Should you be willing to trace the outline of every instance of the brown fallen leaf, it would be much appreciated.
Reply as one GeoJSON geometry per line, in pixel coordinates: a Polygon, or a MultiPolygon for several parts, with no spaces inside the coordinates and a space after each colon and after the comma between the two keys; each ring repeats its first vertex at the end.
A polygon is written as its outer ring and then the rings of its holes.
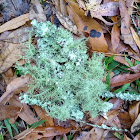
{"type": "Polygon", "coordinates": [[[30,80],[30,76],[28,75],[24,76],[22,76],[18,78],[13,80],[9,85],[7,85],[6,91],[0,98],[0,103],[3,103],[6,97],[7,99],[9,95],[17,89],[21,87],[25,84],[30,80]]]}
{"type": "Polygon", "coordinates": [[[34,129],[31,129],[31,128],[27,130],[26,131],[25,129],[26,133],[24,131],[19,134],[13,138],[17,139],[28,140],[39,139],[45,137],[50,137],[60,135],[62,135],[66,133],[70,132],[71,128],[72,129],[71,127],[67,128],[59,127],[60,126],[56,126],[52,127],[38,127],[34,129]]]}
{"type": "Polygon", "coordinates": [[[12,68],[10,68],[5,72],[5,76],[8,77],[13,77],[14,76],[14,72],[13,72],[12,68]]]}
{"type": "Polygon", "coordinates": [[[128,110],[131,120],[134,122],[138,115],[140,111],[140,102],[135,102],[129,106],[129,110],[128,110]]]}
{"type": "Polygon", "coordinates": [[[22,15],[9,21],[4,24],[0,26],[0,33],[2,33],[2,32],[10,30],[15,29],[23,25],[28,21],[29,21],[29,14],[26,14],[22,15]]]}
{"type": "Polygon", "coordinates": [[[14,74],[12,77],[7,77],[5,73],[10,69],[11,69],[13,68],[9,68],[8,70],[3,73],[2,74],[3,79],[4,78],[6,85],[10,84],[10,83],[16,78],[14,74]]]}
{"type": "Polygon", "coordinates": [[[67,134],[63,134],[63,140],[68,140],[68,139],[66,135],[67,134]]]}
{"type": "Polygon", "coordinates": [[[136,135],[134,139],[135,140],[140,140],[140,133],[136,135]]]}
{"type": "Polygon", "coordinates": [[[102,140],[103,138],[103,136],[104,130],[99,128],[92,128],[88,133],[81,138],[79,139],[82,140],[102,140]]]}
{"type": "Polygon", "coordinates": [[[128,112],[124,111],[122,113],[121,111],[118,115],[119,120],[121,124],[121,128],[130,129],[131,126],[133,122],[132,121],[130,117],[128,112]]]}
{"type": "Polygon", "coordinates": [[[108,47],[106,41],[104,37],[103,31],[99,23],[95,20],[91,18],[87,17],[84,15],[84,11],[81,9],[79,9],[78,4],[73,2],[70,2],[66,0],[67,4],[67,8],[69,15],[71,15],[73,19],[73,21],[76,25],[78,29],[79,32],[82,32],[87,38],[87,34],[89,37],[89,41],[91,45],[93,50],[96,51],[103,52],[107,52],[108,47]]]}
{"type": "Polygon", "coordinates": [[[30,20],[35,19],[37,19],[39,21],[44,21],[45,22],[46,21],[46,17],[42,7],[38,0],[31,0],[31,4],[30,8],[29,17],[30,20]]]}
{"type": "Polygon", "coordinates": [[[70,19],[59,12],[57,12],[56,15],[60,22],[64,27],[70,31],[75,34],[78,34],[78,30],[76,26],[70,19]]]}
{"type": "Polygon", "coordinates": [[[126,57],[118,56],[114,56],[113,59],[118,62],[127,66],[130,67],[125,58],[126,57]]]}
{"type": "Polygon", "coordinates": [[[16,61],[20,59],[20,56],[17,54],[20,54],[20,48],[25,48],[25,46],[21,44],[6,43],[5,44],[5,48],[3,48],[1,53],[0,54],[0,73],[2,73],[10,68],[16,61]]]}
{"type": "MultiPolygon", "coordinates": [[[[112,48],[112,52],[116,52],[117,48],[118,49],[120,42],[120,30],[118,26],[116,25],[118,24],[114,24],[111,32],[111,40],[112,48]]],[[[111,17],[111,18],[113,22],[117,22],[117,17],[111,17]]]]}
{"type": "Polygon", "coordinates": [[[5,41],[11,43],[16,43],[16,44],[25,42],[26,41],[29,39],[29,32],[31,32],[32,28],[33,27],[24,27],[17,29],[12,32],[8,34],[4,40],[5,41]]]}
{"type": "Polygon", "coordinates": [[[131,133],[135,133],[136,131],[140,130],[140,112],[138,116],[132,125],[131,128],[131,133]]]}
{"type": "Polygon", "coordinates": [[[120,74],[110,79],[110,85],[111,87],[124,85],[125,84],[133,82],[135,80],[140,78],[140,73],[135,73],[137,74],[120,74]]]}
{"type": "Polygon", "coordinates": [[[27,104],[23,103],[21,103],[18,96],[14,95],[9,101],[9,104],[12,105],[17,106],[15,107],[19,107],[23,110],[17,115],[28,124],[30,125],[36,122],[38,122],[38,120],[35,116],[35,112],[34,114],[33,112],[29,107],[27,104]]]}
{"type": "Polygon", "coordinates": [[[12,105],[0,105],[0,120],[2,120],[15,117],[19,114],[17,113],[20,113],[20,109],[22,109],[20,107],[16,107],[12,105]]]}
{"type": "Polygon", "coordinates": [[[63,15],[68,16],[66,7],[65,0],[60,0],[60,6],[61,12],[63,15]]]}
{"type": "Polygon", "coordinates": [[[52,1],[55,6],[55,8],[57,12],[61,12],[60,1],[61,0],[52,0],[52,1]]]}
{"type": "Polygon", "coordinates": [[[109,110],[111,111],[107,112],[105,117],[101,116],[98,116],[94,118],[90,118],[89,120],[96,125],[100,125],[104,124],[108,126],[115,126],[120,129],[121,128],[120,119],[119,121],[118,116],[120,112],[119,110],[109,110]]]}
{"type": "Polygon", "coordinates": [[[35,105],[31,106],[34,108],[37,114],[41,120],[46,120],[45,123],[47,127],[50,126],[54,126],[53,118],[51,118],[51,117],[47,115],[46,111],[41,108],[41,107],[35,105]]]}
{"type": "Polygon", "coordinates": [[[129,139],[125,133],[124,136],[123,140],[131,140],[130,137],[129,139]]]}
{"type": "Polygon", "coordinates": [[[135,42],[132,36],[130,29],[131,26],[130,17],[127,10],[124,0],[119,0],[119,4],[120,14],[122,19],[121,22],[121,37],[124,41],[125,44],[129,44],[134,51],[139,54],[139,51],[135,42]]]}
{"type": "Polygon", "coordinates": [[[130,68],[127,69],[130,70],[136,73],[140,73],[140,64],[139,64],[137,65],[136,65],[130,68]]]}
{"type": "Polygon", "coordinates": [[[130,28],[132,33],[133,39],[134,39],[136,43],[140,50],[140,41],[139,37],[135,31],[131,26],[130,28]]]}
{"type": "Polygon", "coordinates": [[[3,22],[8,21],[12,18],[18,17],[19,16],[23,14],[25,14],[29,12],[29,8],[30,2],[27,0],[0,0],[4,2],[3,3],[2,5],[0,1],[0,3],[1,11],[0,11],[3,16],[2,22],[3,20],[3,22]]]}
{"type": "Polygon", "coordinates": [[[104,19],[103,16],[115,16],[119,14],[119,3],[117,2],[108,2],[110,3],[100,4],[96,4],[96,5],[91,7],[91,9],[89,9],[91,14],[91,18],[92,17],[102,20],[105,24],[109,25],[113,25],[114,23],[109,22],[104,19]]]}
{"type": "Polygon", "coordinates": [[[109,102],[113,104],[112,110],[115,110],[122,109],[122,106],[124,102],[122,99],[118,98],[112,98],[114,99],[110,99],[109,102]]]}

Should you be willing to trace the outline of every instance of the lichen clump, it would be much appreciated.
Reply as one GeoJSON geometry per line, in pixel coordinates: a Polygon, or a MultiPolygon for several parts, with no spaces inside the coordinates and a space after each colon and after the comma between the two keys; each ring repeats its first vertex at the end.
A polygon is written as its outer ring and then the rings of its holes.
{"type": "Polygon", "coordinates": [[[29,85],[30,87],[28,92],[20,96],[22,102],[29,103],[27,104],[41,106],[51,117],[56,118],[60,120],[73,119],[79,120],[83,118],[85,112],[90,113],[91,117],[94,117],[100,113],[107,112],[113,105],[107,102],[103,102],[100,97],[106,90],[106,85],[102,81],[104,74],[104,66],[102,62],[103,55],[99,54],[93,54],[92,58],[88,58],[86,51],[85,39],[73,40],[71,33],[63,29],[57,27],[49,22],[43,23],[39,23],[33,19],[32,24],[36,38],[38,36],[37,45],[35,48],[30,41],[27,45],[27,49],[23,50],[25,55],[21,58],[27,62],[24,66],[17,66],[18,69],[25,74],[30,74],[33,80],[32,84],[29,85]]]}

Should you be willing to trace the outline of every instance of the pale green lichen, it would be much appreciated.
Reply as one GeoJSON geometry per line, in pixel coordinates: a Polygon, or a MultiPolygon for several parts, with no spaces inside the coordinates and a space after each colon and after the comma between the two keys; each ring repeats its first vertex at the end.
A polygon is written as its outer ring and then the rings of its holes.
{"type": "Polygon", "coordinates": [[[132,94],[133,93],[130,94],[129,92],[125,93],[120,92],[115,94],[112,93],[108,91],[109,92],[106,92],[100,96],[104,97],[102,98],[108,98],[108,97],[112,98],[116,98],[114,97],[119,98],[123,100],[134,101],[132,100],[140,101],[140,95],[138,95],[134,93],[132,94]]]}
{"type": "Polygon", "coordinates": [[[32,105],[34,104],[40,106],[52,117],[62,120],[73,118],[78,119],[82,119],[84,115],[84,112],[89,112],[92,117],[94,117],[100,113],[107,112],[113,105],[110,103],[104,102],[99,98],[106,90],[106,86],[101,80],[104,75],[104,66],[102,62],[103,55],[99,54],[93,54],[92,58],[88,58],[86,51],[85,39],[73,40],[71,33],[63,29],[57,27],[53,25],[49,22],[43,23],[39,23],[34,19],[32,23],[34,31],[36,37],[38,37],[36,48],[30,42],[26,44],[27,49],[22,51],[26,54],[21,58],[27,62],[24,66],[17,66],[18,70],[19,70],[25,74],[29,74],[33,77],[33,82],[30,86],[29,91],[23,95],[19,96],[23,103],[24,102],[32,105]]]}
{"type": "Polygon", "coordinates": [[[30,74],[33,80],[29,87],[28,92],[20,96],[21,101],[28,104],[41,106],[47,113],[49,115],[54,118],[58,118],[60,120],[72,119],[79,120],[83,118],[85,112],[89,113],[93,118],[101,113],[108,112],[108,110],[112,108],[113,104],[107,102],[103,102],[99,97],[118,97],[125,100],[140,100],[140,98],[137,96],[124,93],[118,93],[115,95],[110,92],[106,91],[106,86],[101,80],[104,75],[104,66],[102,62],[103,55],[99,54],[93,54],[92,58],[88,58],[86,51],[85,39],[73,40],[71,33],[63,29],[57,27],[49,22],[43,23],[39,23],[35,20],[33,20],[32,23],[35,35],[38,39],[36,45],[31,44],[31,38],[26,45],[27,49],[22,51],[26,54],[21,58],[26,61],[26,64],[22,66],[17,65],[18,70],[25,74],[30,74]]]}

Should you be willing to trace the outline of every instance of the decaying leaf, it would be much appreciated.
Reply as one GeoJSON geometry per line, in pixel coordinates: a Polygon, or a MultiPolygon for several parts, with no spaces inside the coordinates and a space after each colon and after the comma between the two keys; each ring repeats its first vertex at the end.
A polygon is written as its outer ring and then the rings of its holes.
{"type": "Polygon", "coordinates": [[[31,5],[29,15],[30,20],[35,19],[37,19],[39,21],[44,21],[45,22],[46,20],[46,16],[45,15],[42,7],[38,0],[31,0],[31,5]]]}
{"type": "Polygon", "coordinates": [[[28,0],[2,0],[0,1],[0,5],[1,9],[0,7],[0,12],[3,16],[2,22],[3,20],[4,22],[10,20],[12,18],[18,17],[19,16],[23,14],[25,14],[29,12],[29,5],[30,1],[28,0]]]}
{"type": "Polygon", "coordinates": [[[64,16],[64,15],[59,12],[57,12],[56,15],[60,22],[64,27],[70,31],[75,34],[78,34],[78,30],[76,26],[69,18],[64,16]]]}
{"type": "Polygon", "coordinates": [[[136,43],[140,50],[140,41],[139,37],[135,31],[131,26],[130,28],[132,33],[133,39],[134,39],[136,43]]]}
{"type": "Polygon", "coordinates": [[[137,74],[120,74],[110,79],[110,85],[111,87],[116,86],[120,86],[125,84],[130,83],[139,78],[140,78],[140,73],[135,73],[137,74]]]}
{"type": "Polygon", "coordinates": [[[140,140],[140,132],[139,135],[138,133],[134,139],[135,140],[140,140]]]}
{"type": "Polygon", "coordinates": [[[105,116],[98,116],[94,118],[90,118],[89,120],[93,123],[97,125],[101,125],[104,124],[108,126],[116,126],[117,128],[121,128],[120,119],[119,121],[118,116],[120,112],[119,110],[111,110],[105,114],[107,116],[103,117],[105,116]]]}
{"type": "Polygon", "coordinates": [[[8,34],[6,38],[3,40],[8,42],[11,43],[22,43],[28,40],[29,38],[29,31],[30,33],[32,28],[30,27],[22,27],[24,28],[20,28],[8,34]]]}
{"type": "Polygon", "coordinates": [[[23,25],[28,21],[29,21],[29,14],[25,14],[23,15],[22,15],[9,21],[4,24],[0,26],[0,33],[2,33],[2,32],[15,29],[23,25]]]}
{"type": "Polygon", "coordinates": [[[131,132],[134,133],[139,130],[140,130],[140,113],[134,122],[131,127],[131,132]]]}
{"type": "Polygon", "coordinates": [[[19,112],[20,114],[20,107],[16,107],[12,105],[0,105],[0,120],[3,120],[8,118],[12,118],[18,115],[19,112]]]}
{"type": "Polygon", "coordinates": [[[129,70],[134,71],[136,73],[140,73],[140,64],[136,65],[128,69],[129,70]]]}
{"type": "Polygon", "coordinates": [[[67,8],[69,15],[71,15],[73,19],[74,24],[75,23],[77,27],[79,32],[82,32],[87,38],[89,35],[89,41],[92,47],[92,48],[94,51],[107,52],[107,48],[108,48],[106,41],[103,34],[103,31],[99,23],[95,20],[85,16],[84,13],[84,12],[81,8],[80,10],[77,4],[73,2],[69,2],[69,4],[67,1],[67,8]]]}
{"type": "Polygon", "coordinates": [[[12,105],[17,106],[15,107],[20,107],[22,111],[17,115],[28,124],[30,125],[38,121],[39,120],[35,117],[35,113],[33,113],[33,112],[29,107],[27,104],[22,104],[19,99],[18,96],[14,95],[9,101],[9,104],[12,105]]]}
{"type": "Polygon", "coordinates": [[[132,121],[134,122],[138,115],[140,111],[140,102],[134,102],[133,104],[129,105],[129,114],[130,116],[132,121]]]}
{"type": "Polygon", "coordinates": [[[96,128],[92,128],[87,134],[83,136],[80,140],[99,140],[103,139],[103,135],[104,131],[103,129],[96,128]]]}
{"type": "MultiPolygon", "coordinates": [[[[118,24],[114,24],[111,32],[111,40],[112,48],[112,52],[117,52],[117,50],[119,46],[120,42],[120,30],[118,26],[116,25],[118,24]]],[[[112,22],[117,22],[117,17],[112,17],[110,18],[114,21],[112,22]]]]}
{"type": "Polygon", "coordinates": [[[46,111],[41,108],[41,107],[35,105],[31,106],[34,108],[37,114],[41,120],[46,120],[45,123],[47,127],[50,126],[54,126],[53,118],[51,118],[51,117],[47,115],[46,111]]]}
{"type": "Polygon", "coordinates": [[[53,126],[55,127],[38,127],[34,129],[30,129],[26,130],[25,129],[26,133],[24,131],[19,134],[15,137],[13,138],[17,139],[28,140],[39,139],[45,137],[50,137],[60,135],[62,135],[69,132],[72,128],[71,127],[67,128],[63,128],[58,126],[53,126]]]}
{"type": "Polygon", "coordinates": [[[123,111],[119,113],[118,116],[119,120],[121,124],[121,128],[129,129],[131,126],[133,122],[132,122],[128,112],[124,111],[123,111]]]}
{"type": "Polygon", "coordinates": [[[66,5],[64,0],[60,0],[60,5],[61,13],[66,16],[67,16],[67,12],[66,5]]]}
{"type": "Polygon", "coordinates": [[[15,79],[8,85],[7,86],[6,91],[0,98],[0,103],[2,103],[5,99],[6,98],[13,92],[17,89],[21,87],[25,84],[30,80],[30,76],[28,75],[24,76],[26,77],[22,76],[18,78],[16,79],[15,79]]]}
{"type": "Polygon", "coordinates": [[[102,17],[105,16],[115,16],[119,14],[119,6],[118,2],[108,2],[110,3],[100,4],[102,5],[98,4],[96,5],[91,8],[90,11],[92,17],[102,20],[105,24],[109,25],[113,25],[114,24],[107,21],[102,17]]]}
{"type": "Polygon", "coordinates": [[[5,42],[5,47],[3,48],[1,53],[0,54],[0,73],[1,73],[5,71],[11,67],[16,61],[20,59],[20,55],[19,57],[20,52],[20,48],[25,48],[25,46],[21,44],[6,43],[5,42]]]}
{"type": "Polygon", "coordinates": [[[130,17],[127,10],[124,0],[119,0],[119,6],[121,18],[122,18],[121,23],[121,37],[124,41],[125,44],[129,44],[133,50],[137,53],[139,53],[139,51],[133,38],[130,30],[131,25],[130,18],[130,17]]]}
{"type": "Polygon", "coordinates": [[[124,136],[123,140],[131,140],[130,137],[129,139],[125,133],[124,136]]]}

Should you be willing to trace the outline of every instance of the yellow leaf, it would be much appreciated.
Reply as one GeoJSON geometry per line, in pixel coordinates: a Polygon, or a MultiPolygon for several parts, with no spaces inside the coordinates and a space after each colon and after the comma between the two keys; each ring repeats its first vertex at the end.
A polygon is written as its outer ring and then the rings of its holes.
{"type": "Polygon", "coordinates": [[[140,40],[137,34],[133,28],[131,27],[130,27],[132,34],[133,37],[135,42],[136,42],[137,45],[140,50],[140,40]]]}

